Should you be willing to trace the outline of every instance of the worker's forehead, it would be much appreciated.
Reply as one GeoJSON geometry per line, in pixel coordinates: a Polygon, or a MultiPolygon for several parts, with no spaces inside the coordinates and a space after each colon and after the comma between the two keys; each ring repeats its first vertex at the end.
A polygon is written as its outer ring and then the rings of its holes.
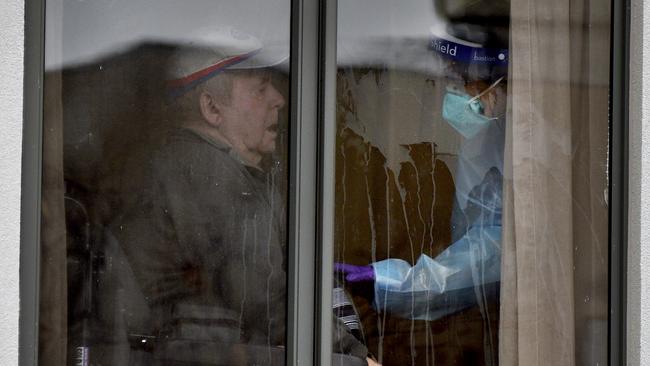
{"type": "Polygon", "coordinates": [[[465,83],[466,90],[467,89],[471,89],[469,90],[477,89],[481,90],[486,88],[490,85],[487,81],[481,80],[475,80],[473,81],[469,81],[465,83]]]}

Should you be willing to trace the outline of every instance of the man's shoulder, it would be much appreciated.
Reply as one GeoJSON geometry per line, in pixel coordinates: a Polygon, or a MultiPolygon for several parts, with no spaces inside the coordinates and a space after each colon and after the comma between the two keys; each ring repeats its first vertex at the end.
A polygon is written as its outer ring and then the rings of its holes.
{"type": "Polygon", "coordinates": [[[158,153],[165,154],[165,153],[175,155],[180,153],[179,157],[187,156],[190,157],[200,154],[207,154],[216,157],[221,157],[226,158],[228,155],[228,148],[225,146],[218,146],[210,143],[192,131],[187,129],[180,128],[170,131],[167,135],[158,153]]]}
{"type": "Polygon", "coordinates": [[[227,148],[213,145],[198,136],[191,131],[184,129],[179,129],[170,132],[165,139],[164,142],[154,154],[154,162],[158,164],[165,164],[170,163],[179,167],[184,166],[179,164],[190,164],[193,166],[204,164],[210,166],[223,164],[232,165],[227,148]]]}
{"type": "Polygon", "coordinates": [[[228,148],[214,145],[189,130],[179,129],[170,132],[164,142],[153,154],[151,161],[152,168],[154,175],[164,179],[207,179],[211,181],[217,180],[226,182],[231,181],[238,181],[244,174],[244,166],[230,156],[228,148]]]}

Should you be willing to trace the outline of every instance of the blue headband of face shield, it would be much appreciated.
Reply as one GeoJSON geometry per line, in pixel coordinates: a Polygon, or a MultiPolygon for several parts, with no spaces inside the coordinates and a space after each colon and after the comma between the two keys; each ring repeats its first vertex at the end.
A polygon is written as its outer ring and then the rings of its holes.
{"type": "Polygon", "coordinates": [[[484,107],[479,98],[487,93],[498,85],[503,80],[503,76],[479,94],[473,97],[462,91],[453,89],[448,89],[444,96],[442,110],[442,117],[456,130],[468,140],[474,137],[493,120],[498,118],[489,118],[484,115],[484,107]]]}

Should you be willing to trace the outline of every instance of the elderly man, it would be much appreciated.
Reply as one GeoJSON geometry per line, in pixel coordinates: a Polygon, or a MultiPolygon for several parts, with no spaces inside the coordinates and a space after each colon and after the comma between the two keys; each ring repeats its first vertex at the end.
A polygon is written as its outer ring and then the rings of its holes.
{"type": "MultiPolygon", "coordinates": [[[[215,47],[180,48],[171,60],[168,94],[173,100],[170,105],[169,116],[178,122],[163,144],[153,152],[145,170],[146,179],[136,204],[123,215],[113,230],[125,253],[152,312],[147,331],[155,334],[158,341],[153,351],[155,359],[164,364],[282,364],[286,336],[286,291],[285,204],[276,190],[274,182],[283,179],[275,171],[262,169],[262,158],[275,150],[279,112],[285,104],[285,99],[272,83],[268,60],[256,60],[260,48],[253,38],[227,30],[228,51],[215,47]],[[233,44],[244,45],[233,53],[233,44]]],[[[365,360],[368,350],[337,321],[335,341],[335,349],[365,360]]]]}

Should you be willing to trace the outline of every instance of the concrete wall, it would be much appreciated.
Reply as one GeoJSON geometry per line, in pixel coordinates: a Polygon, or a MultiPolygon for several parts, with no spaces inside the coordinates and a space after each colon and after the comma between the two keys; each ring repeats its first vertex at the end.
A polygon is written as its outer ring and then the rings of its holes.
{"type": "Polygon", "coordinates": [[[642,0],[632,0],[631,18],[632,16],[630,68],[630,126],[629,167],[630,171],[629,204],[628,281],[628,339],[628,365],[650,365],[650,359],[650,159],[650,79],[650,21],[646,15],[650,14],[650,3],[642,0]]]}
{"type": "Polygon", "coordinates": [[[24,0],[2,0],[0,4],[0,44],[2,48],[0,55],[0,125],[2,129],[0,136],[0,254],[0,330],[0,365],[17,365],[18,361],[19,278],[19,233],[21,174],[23,76],[24,18],[24,0]]]}

